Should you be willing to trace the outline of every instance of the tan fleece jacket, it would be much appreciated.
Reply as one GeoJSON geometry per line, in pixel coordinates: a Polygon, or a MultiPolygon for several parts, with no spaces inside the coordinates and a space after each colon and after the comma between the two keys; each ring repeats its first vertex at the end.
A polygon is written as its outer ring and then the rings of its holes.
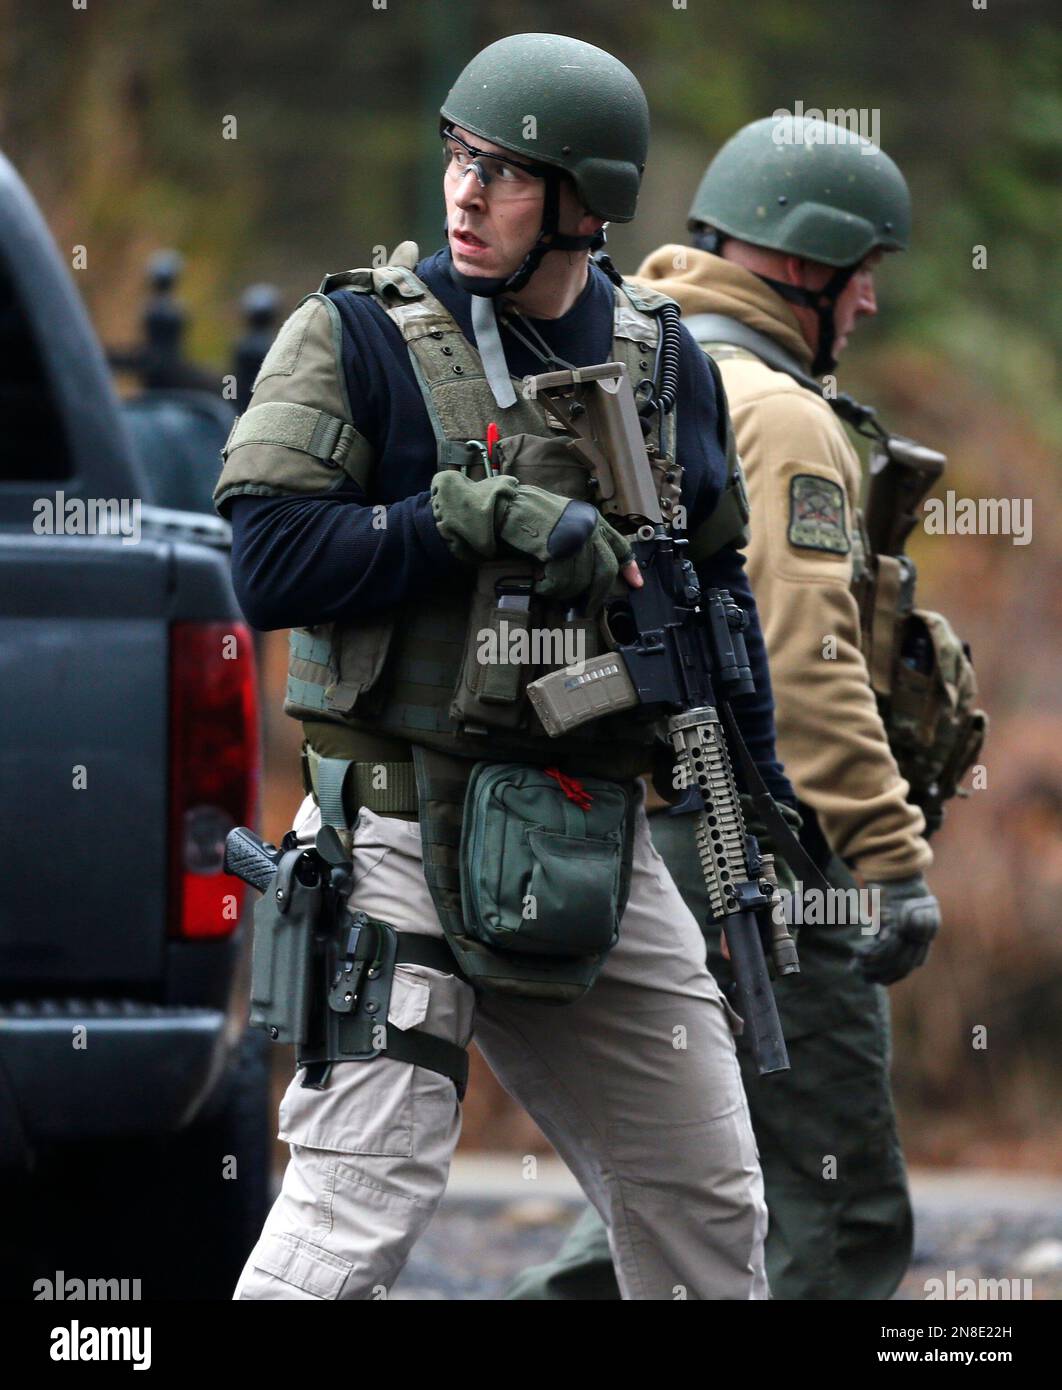
{"type": "MultiPolygon", "coordinates": [[[[776,705],[777,747],[800,798],[815,810],[828,845],[869,880],[893,880],[924,870],[932,861],[921,811],[906,801],[908,789],[891,753],[861,651],[858,609],[852,593],[851,535],[860,494],[861,462],[828,403],[755,358],[721,355],[720,363],[750,499],[751,515],[748,566],[767,647],[776,705]]],[[[684,314],[721,313],[771,336],[807,370],[812,354],[787,303],[747,269],[694,248],[668,244],[649,256],[634,278],[676,299],[684,314]]]]}

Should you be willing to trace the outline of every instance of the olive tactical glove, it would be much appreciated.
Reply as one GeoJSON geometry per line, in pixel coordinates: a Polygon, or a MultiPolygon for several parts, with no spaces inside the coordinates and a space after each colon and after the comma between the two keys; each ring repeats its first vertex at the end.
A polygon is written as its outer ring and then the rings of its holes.
{"type": "Polygon", "coordinates": [[[545,573],[535,584],[537,594],[566,600],[586,594],[586,612],[593,613],[602,605],[621,567],[634,557],[630,544],[588,503],[578,502],[504,475],[473,482],[456,470],[446,470],[436,475],[431,489],[432,508],[439,532],[457,559],[470,564],[514,552],[541,564],[545,573]]]}
{"type": "Polygon", "coordinates": [[[931,943],[941,926],[941,915],[938,901],[931,892],[923,875],[917,874],[908,878],[885,882],[867,882],[867,888],[879,895],[880,911],[879,932],[873,944],[858,953],[859,964],[866,979],[874,983],[891,984],[901,980],[925,961],[931,943]]]}

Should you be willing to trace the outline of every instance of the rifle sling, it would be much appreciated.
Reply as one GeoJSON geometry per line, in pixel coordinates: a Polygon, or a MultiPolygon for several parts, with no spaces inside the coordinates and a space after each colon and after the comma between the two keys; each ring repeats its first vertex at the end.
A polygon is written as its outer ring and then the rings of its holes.
{"type": "MultiPolygon", "coordinates": [[[[844,393],[835,396],[827,395],[819,382],[803,370],[792,356],[768,336],[734,319],[718,314],[697,314],[684,319],[685,326],[699,344],[723,343],[745,349],[759,358],[767,365],[788,375],[800,385],[823,399],[839,417],[861,432],[867,423],[874,420],[875,411],[844,393]]],[[[880,427],[875,424],[873,433],[878,434],[880,427]]]]}

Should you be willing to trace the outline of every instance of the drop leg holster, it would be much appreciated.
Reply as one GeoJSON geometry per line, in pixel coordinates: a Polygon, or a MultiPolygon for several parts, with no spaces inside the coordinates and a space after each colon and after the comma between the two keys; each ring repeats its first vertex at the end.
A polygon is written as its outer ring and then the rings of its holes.
{"type": "Polygon", "coordinates": [[[452,1079],[462,1100],[469,1075],[466,1049],[421,1029],[402,1030],[387,1021],[394,974],[397,965],[416,965],[463,977],[446,943],[426,935],[396,931],[392,925],[346,907],[354,876],[347,842],[326,821],[313,848],[299,847],[293,834],[286,837],[274,874],[255,909],[250,1025],[265,1029],[273,1040],[295,1044],[297,1066],[306,1068],[302,1086],[325,1089],[334,1063],[371,1061],[382,1055],[437,1072],[452,1079]]]}
{"type": "Polygon", "coordinates": [[[422,935],[397,931],[390,924],[344,909],[339,927],[328,934],[330,949],[325,952],[323,986],[317,991],[318,1009],[312,1009],[307,1040],[296,1048],[297,1065],[307,1068],[301,1085],[314,1089],[325,1089],[335,1062],[368,1062],[382,1055],[438,1072],[454,1081],[459,1099],[463,1099],[468,1077],[468,1057],[466,1049],[421,1029],[400,1030],[387,1020],[395,967],[400,964],[414,964],[453,974],[454,960],[445,942],[422,935]]]}

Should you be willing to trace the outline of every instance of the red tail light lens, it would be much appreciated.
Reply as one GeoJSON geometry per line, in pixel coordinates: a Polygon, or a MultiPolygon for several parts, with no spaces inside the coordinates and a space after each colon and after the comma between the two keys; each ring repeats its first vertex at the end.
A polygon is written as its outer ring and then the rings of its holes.
{"type": "Polygon", "coordinates": [[[226,936],[236,929],[246,885],[223,872],[224,838],[236,824],[253,824],[257,809],[259,762],[256,666],[252,633],[245,624],[229,622],[186,622],[170,625],[170,932],[175,936],[197,939],[226,936]]]}

